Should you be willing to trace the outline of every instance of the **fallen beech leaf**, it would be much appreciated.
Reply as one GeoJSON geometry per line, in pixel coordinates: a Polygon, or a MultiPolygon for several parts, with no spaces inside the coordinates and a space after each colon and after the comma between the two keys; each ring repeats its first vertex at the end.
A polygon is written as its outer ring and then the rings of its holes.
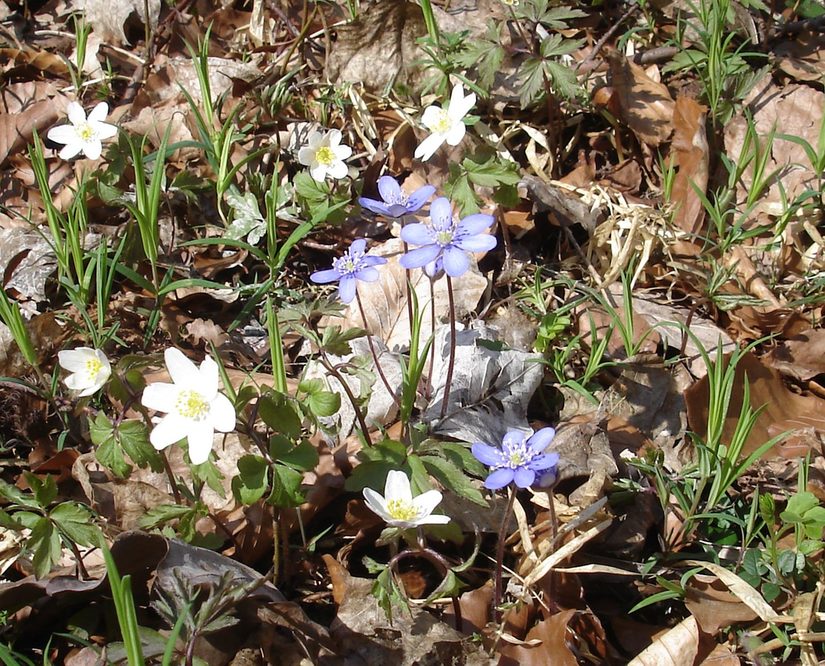
{"type": "Polygon", "coordinates": [[[740,622],[751,622],[758,617],[756,613],[733,594],[717,579],[705,575],[697,575],[692,578],[686,587],[685,605],[698,622],[699,626],[704,633],[715,636],[721,628],[740,622]]]}
{"type": "Polygon", "coordinates": [[[501,648],[502,660],[498,663],[502,666],[545,666],[549,664],[556,666],[574,666],[578,665],[578,660],[566,643],[568,624],[577,612],[575,609],[570,609],[555,614],[537,624],[528,632],[525,642],[531,645],[506,645],[501,648]]]}
{"type": "Polygon", "coordinates": [[[696,234],[701,230],[705,214],[702,202],[696,190],[705,194],[707,188],[709,158],[707,137],[705,130],[705,108],[694,100],[680,95],[675,102],[673,116],[674,134],[671,148],[675,153],[675,160],[678,170],[672,188],[671,201],[677,206],[673,222],[687,233],[696,234]]]}
{"type": "Polygon", "coordinates": [[[765,622],[791,622],[792,619],[780,615],[767,603],[759,592],[744,580],[731,571],[715,563],[689,560],[684,565],[704,567],[716,576],[732,593],[765,622]]]}
{"type": "Polygon", "coordinates": [[[773,368],[800,381],[807,381],[816,376],[825,373],[825,328],[807,330],[783,342],[772,350],[763,360],[773,368]]]}
{"type": "Polygon", "coordinates": [[[772,50],[777,66],[784,72],[799,81],[820,82],[825,74],[825,35],[810,29],[797,35],[791,40],[784,41],[775,45],[772,50]]]}
{"type": "MultiPolygon", "coordinates": [[[[747,352],[741,358],[737,366],[733,389],[722,438],[724,442],[730,441],[738,421],[742,403],[744,378],[747,374],[750,390],[750,404],[753,409],[763,408],[743,448],[742,455],[746,456],[773,437],[787,430],[810,427],[825,433],[825,400],[812,395],[801,395],[790,391],[785,385],[779,372],[765,365],[751,353],[747,352]]],[[[707,430],[708,396],[708,381],[706,377],[689,387],[685,394],[690,429],[704,437],[707,430]]]]}
{"type": "Polygon", "coordinates": [[[690,616],[671,629],[667,630],[642,652],[629,662],[628,666],[693,666],[699,653],[700,632],[696,619],[690,616]]]}
{"type": "Polygon", "coordinates": [[[666,86],[651,79],[642,68],[617,51],[611,51],[607,57],[610,67],[611,83],[618,96],[621,112],[621,118],[643,143],[654,147],[658,146],[669,138],[673,130],[674,103],[666,86]]]}
{"type": "Polygon", "coordinates": [[[508,429],[523,427],[527,424],[527,407],[544,374],[537,355],[513,349],[495,349],[496,333],[480,322],[476,322],[475,328],[457,332],[454,369],[450,389],[448,410],[444,419],[439,420],[444,398],[449,352],[449,331],[447,325],[437,329],[434,345],[435,359],[433,366],[433,391],[430,403],[423,416],[423,422],[435,424],[434,431],[466,442],[483,441],[492,443],[500,442],[508,429]]]}

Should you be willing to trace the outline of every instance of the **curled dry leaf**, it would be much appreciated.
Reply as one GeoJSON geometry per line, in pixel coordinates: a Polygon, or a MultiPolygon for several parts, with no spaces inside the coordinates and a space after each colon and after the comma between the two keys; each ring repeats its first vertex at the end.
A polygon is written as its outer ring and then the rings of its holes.
{"type": "Polygon", "coordinates": [[[693,666],[699,654],[700,632],[696,619],[691,615],[674,627],[666,631],[655,639],[652,644],[630,661],[628,666],[693,666]]]}
{"type": "Polygon", "coordinates": [[[666,141],[673,131],[674,102],[666,86],[654,80],[645,73],[644,69],[616,51],[611,51],[607,56],[613,88],[618,96],[618,100],[621,111],[621,118],[643,143],[655,147],[666,141]]]}

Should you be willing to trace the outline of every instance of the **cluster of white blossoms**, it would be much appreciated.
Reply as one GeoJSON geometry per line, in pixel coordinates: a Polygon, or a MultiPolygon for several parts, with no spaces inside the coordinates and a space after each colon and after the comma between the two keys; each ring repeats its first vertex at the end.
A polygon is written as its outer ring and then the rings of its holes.
{"type": "MultiPolygon", "coordinates": [[[[165,351],[164,358],[172,383],[156,382],[150,384],[144,389],[141,400],[143,406],[166,415],[156,419],[149,439],[156,449],[160,450],[185,439],[188,443],[190,460],[194,465],[206,462],[212,449],[215,432],[228,433],[235,428],[236,416],[234,407],[229,399],[219,391],[219,373],[217,363],[207,356],[199,368],[178,349],[170,348],[165,351]]],[[[60,366],[71,373],[63,382],[80,397],[91,396],[102,388],[111,375],[111,364],[102,351],[86,347],[58,352],[58,361],[60,366]]]]}

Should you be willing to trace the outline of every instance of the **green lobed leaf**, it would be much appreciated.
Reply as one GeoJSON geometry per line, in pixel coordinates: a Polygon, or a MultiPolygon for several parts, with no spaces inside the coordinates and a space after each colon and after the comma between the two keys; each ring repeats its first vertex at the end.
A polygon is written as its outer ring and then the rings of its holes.
{"type": "Polygon", "coordinates": [[[473,485],[465,472],[454,463],[437,456],[427,455],[420,458],[430,473],[440,481],[445,487],[459,495],[481,506],[488,508],[488,504],[481,492],[473,485]]]}
{"type": "Polygon", "coordinates": [[[47,576],[53,564],[59,560],[62,550],[60,537],[49,518],[40,518],[33,528],[27,544],[28,548],[33,552],[32,561],[37,578],[43,578],[47,576]]]}
{"type": "Polygon", "coordinates": [[[319,461],[319,456],[317,451],[313,445],[307,440],[302,440],[296,444],[282,437],[274,436],[270,439],[270,454],[272,458],[280,463],[285,464],[299,471],[308,471],[314,469],[319,461]]]}
{"type": "Polygon", "coordinates": [[[83,505],[73,502],[64,502],[55,507],[49,514],[50,518],[60,531],[74,543],[85,546],[91,546],[99,543],[101,534],[100,529],[94,524],[92,512],[83,505]]]}
{"type": "Polygon", "coordinates": [[[307,399],[307,404],[311,412],[317,417],[329,417],[334,415],[339,411],[341,404],[341,394],[329,391],[319,391],[309,395],[307,399]]]}
{"type": "Polygon", "coordinates": [[[301,489],[303,474],[285,465],[279,464],[273,465],[273,472],[272,491],[268,499],[268,503],[281,507],[298,507],[305,501],[305,497],[301,489]]]}
{"type": "Polygon", "coordinates": [[[237,461],[238,475],[233,478],[231,485],[233,494],[238,501],[246,505],[250,505],[256,502],[266,493],[269,482],[269,465],[263,457],[256,455],[244,455],[237,461]]]}
{"type": "Polygon", "coordinates": [[[271,391],[261,396],[258,401],[258,414],[267,426],[291,439],[296,440],[301,436],[302,421],[297,411],[297,406],[293,404],[289,397],[276,391],[271,391]]]}

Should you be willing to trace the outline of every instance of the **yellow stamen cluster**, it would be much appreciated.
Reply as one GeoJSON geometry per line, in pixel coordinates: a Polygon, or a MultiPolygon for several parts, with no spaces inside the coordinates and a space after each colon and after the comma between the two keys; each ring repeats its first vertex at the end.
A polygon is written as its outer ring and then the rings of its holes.
{"type": "Polygon", "coordinates": [[[335,161],[335,155],[333,151],[329,146],[323,146],[317,149],[316,156],[316,161],[321,165],[328,166],[332,165],[335,161]]]}
{"type": "Polygon", "coordinates": [[[394,520],[411,521],[418,517],[418,511],[411,502],[398,499],[392,499],[387,502],[386,510],[394,520]]]}
{"type": "Polygon", "coordinates": [[[104,365],[96,358],[91,358],[86,361],[85,366],[85,370],[88,377],[90,381],[94,381],[104,365]]]}
{"type": "Polygon", "coordinates": [[[431,127],[433,131],[440,134],[447,134],[451,128],[452,124],[450,117],[447,111],[442,109],[439,113],[438,117],[431,127]]]}
{"type": "Polygon", "coordinates": [[[199,392],[191,390],[184,390],[179,393],[175,407],[178,413],[185,418],[197,421],[204,419],[209,414],[209,404],[199,392]]]}
{"type": "Polygon", "coordinates": [[[77,134],[80,139],[84,141],[88,141],[92,140],[95,136],[95,131],[93,127],[88,123],[83,123],[77,127],[77,134]]]}

